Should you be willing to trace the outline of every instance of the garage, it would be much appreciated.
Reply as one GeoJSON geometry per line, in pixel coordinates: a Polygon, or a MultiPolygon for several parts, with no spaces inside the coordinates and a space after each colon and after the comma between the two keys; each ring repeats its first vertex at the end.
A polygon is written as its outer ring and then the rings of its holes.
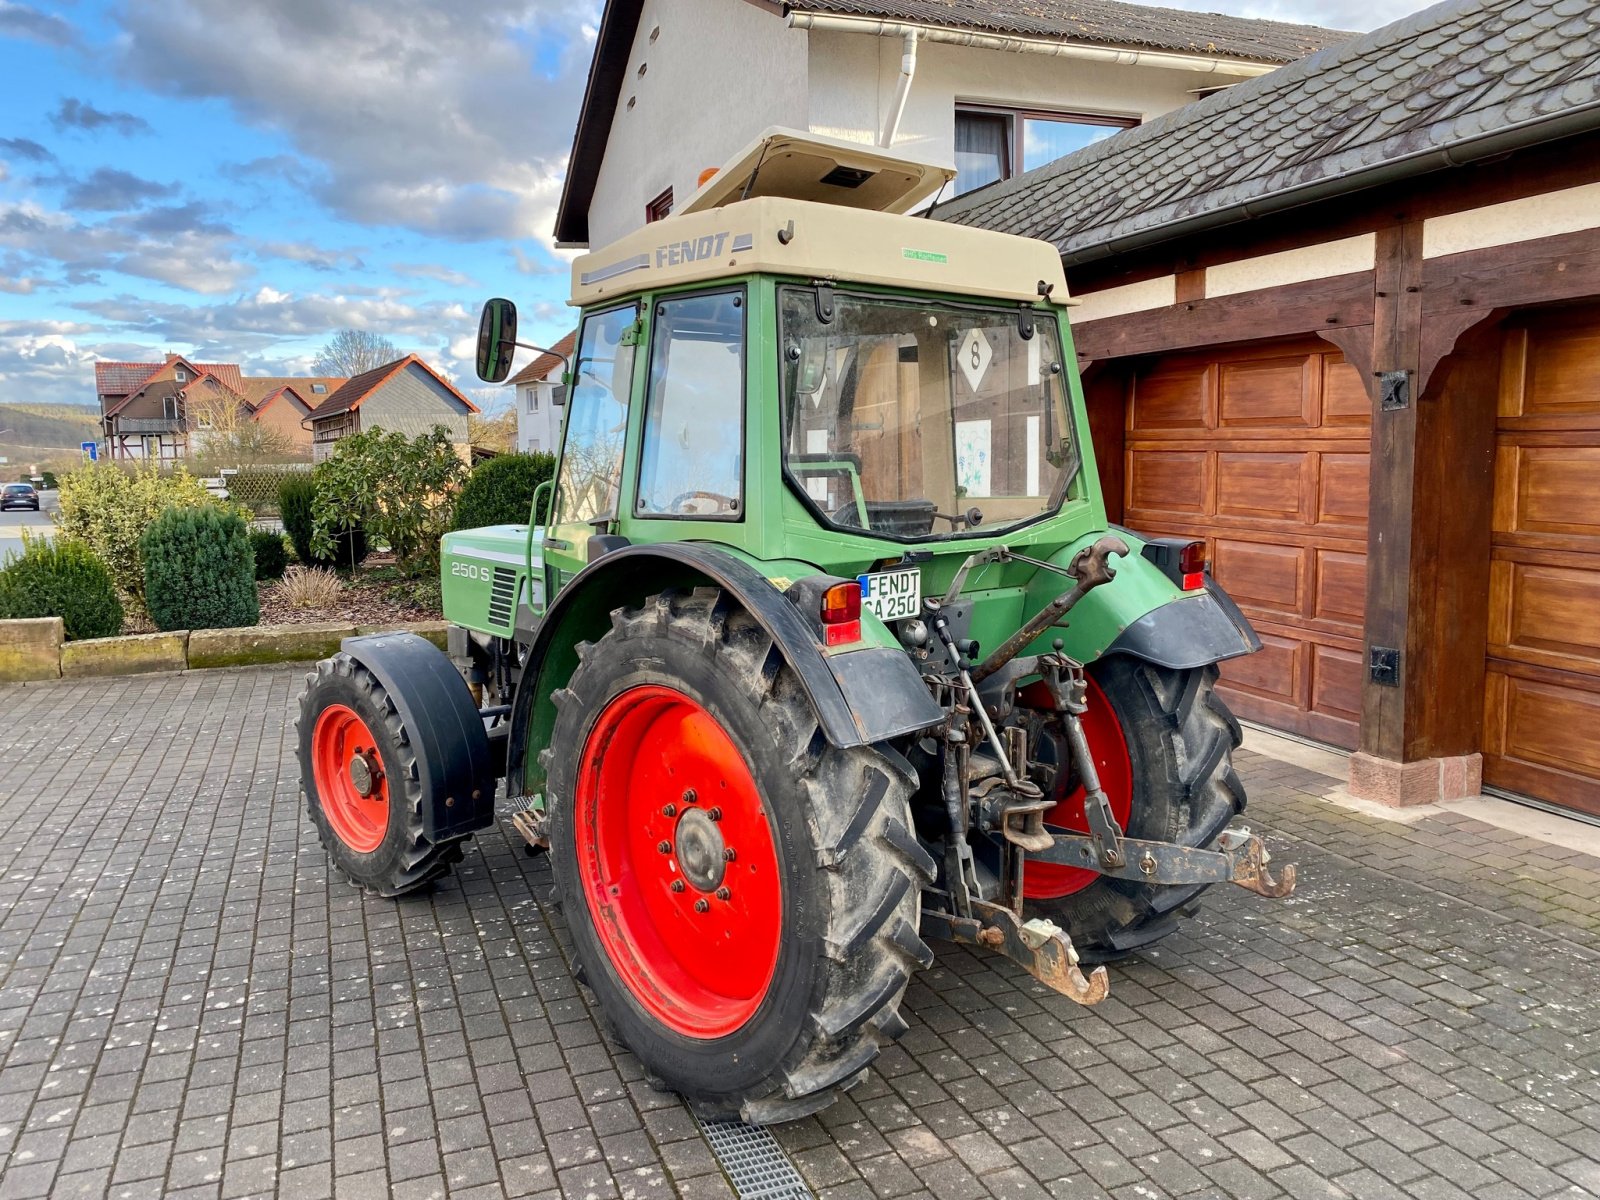
{"type": "Polygon", "coordinates": [[[1109,497],[1121,496],[1120,522],[1143,534],[1205,538],[1215,575],[1249,617],[1264,643],[1261,653],[1224,664],[1223,680],[1229,702],[1240,716],[1342,746],[1353,747],[1359,738],[1371,404],[1358,373],[1326,341],[1306,339],[1152,358],[1090,388],[1098,452],[1109,497]],[[1120,410],[1121,428],[1108,419],[1108,409],[1120,410]]]}
{"type": "Polygon", "coordinates": [[[1503,349],[1497,426],[1484,731],[1484,780],[1490,784],[1600,816],[1600,601],[1600,305],[1523,316],[1508,322],[1503,349]]]}

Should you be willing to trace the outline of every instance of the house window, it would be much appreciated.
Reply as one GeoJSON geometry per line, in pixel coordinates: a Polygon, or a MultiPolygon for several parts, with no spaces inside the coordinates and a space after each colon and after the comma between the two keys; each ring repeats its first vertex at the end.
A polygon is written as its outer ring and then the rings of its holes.
{"type": "Polygon", "coordinates": [[[537,414],[540,410],[539,395],[537,387],[529,387],[526,393],[527,411],[531,414],[537,414]]]}
{"type": "Polygon", "coordinates": [[[327,388],[325,384],[313,383],[311,386],[311,392],[314,394],[321,395],[326,394],[327,388]]]}
{"type": "Polygon", "coordinates": [[[179,367],[174,369],[174,378],[177,383],[181,384],[186,382],[188,378],[187,374],[183,368],[179,367]]]}
{"type": "Polygon", "coordinates": [[[178,402],[176,397],[169,396],[164,399],[164,414],[167,420],[178,420],[178,402]]]}
{"type": "Polygon", "coordinates": [[[213,426],[211,414],[202,412],[197,417],[197,425],[200,430],[210,430],[213,426]]]}
{"type": "Polygon", "coordinates": [[[955,112],[955,152],[957,172],[954,191],[957,195],[1043,165],[1138,123],[1137,119],[1083,114],[1067,114],[993,107],[962,106],[955,112]]]}
{"type": "Polygon", "coordinates": [[[646,204],[646,224],[661,220],[670,215],[673,209],[673,189],[669,187],[646,204]]]}

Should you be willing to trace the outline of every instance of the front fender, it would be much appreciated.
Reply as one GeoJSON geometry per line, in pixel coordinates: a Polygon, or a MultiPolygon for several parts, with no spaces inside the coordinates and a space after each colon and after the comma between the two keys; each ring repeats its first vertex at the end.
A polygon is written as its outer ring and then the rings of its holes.
{"type": "Polygon", "coordinates": [[[508,795],[531,795],[543,790],[545,780],[538,753],[549,744],[556,710],[550,697],[576,669],[578,642],[599,640],[610,629],[610,612],[668,589],[714,586],[730,592],[766,631],[805,690],[824,736],[838,747],[866,745],[928,728],[944,718],[905,652],[876,646],[830,657],[796,606],[754,565],[716,547],[692,542],[623,546],[592,561],[558,593],[539,625],[514,699],[507,766],[508,795]]]}

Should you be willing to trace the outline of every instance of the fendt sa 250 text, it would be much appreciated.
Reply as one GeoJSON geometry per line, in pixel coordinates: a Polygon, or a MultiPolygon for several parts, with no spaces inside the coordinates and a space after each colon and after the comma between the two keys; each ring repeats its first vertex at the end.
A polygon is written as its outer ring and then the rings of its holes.
{"type": "MultiPolygon", "coordinates": [[[[583,314],[564,389],[564,435],[546,521],[448,534],[441,553],[450,655],[411,634],[351,639],[310,678],[297,723],[307,809],[332,859],[353,882],[384,896],[402,895],[449,871],[471,834],[500,816],[549,857],[574,961],[618,1039],[702,1114],[773,1123],[816,1111],[862,1078],[881,1043],[907,1028],[899,1008],[912,972],[931,963],[928,937],[987,946],[1083,1004],[1106,995],[1104,961],[1160,939],[1209,884],[1229,881],[1273,897],[1293,888],[1292,867],[1273,877],[1260,839],[1228,827],[1246,799],[1230,760],[1241,730],[1215,693],[1219,662],[1259,648],[1249,624],[1207,574],[1203,544],[1108,528],[1073,356],[1062,265],[1050,244],[905,215],[952,174],[884,150],[776,130],[714,176],[682,211],[573,263],[573,302],[583,314]]],[[[516,343],[515,308],[501,299],[486,305],[477,354],[485,381],[505,380],[516,343]]]]}

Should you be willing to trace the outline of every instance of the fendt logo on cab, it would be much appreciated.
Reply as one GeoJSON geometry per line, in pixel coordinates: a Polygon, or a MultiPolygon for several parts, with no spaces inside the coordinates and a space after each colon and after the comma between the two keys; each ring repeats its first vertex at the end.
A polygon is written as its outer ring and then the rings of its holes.
{"type": "Polygon", "coordinates": [[[680,265],[684,263],[700,261],[721,255],[730,234],[725,231],[691,240],[670,243],[657,247],[655,254],[655,264],[657,268],[680,265]]]}

